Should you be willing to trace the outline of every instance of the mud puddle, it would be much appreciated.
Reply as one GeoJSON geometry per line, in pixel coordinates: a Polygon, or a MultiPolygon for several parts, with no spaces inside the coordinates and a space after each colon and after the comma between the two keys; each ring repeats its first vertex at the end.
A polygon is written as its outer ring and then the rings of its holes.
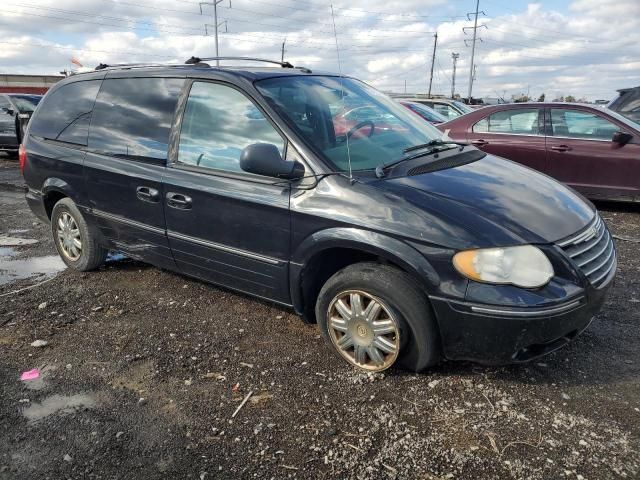
{"type": "Polygon", "coordinates": [[[96,400],[90,394],[83,393],[68,396],[56,394],[46,398],[41,402],[33,402],[22,411],[23,415],[29,422],[35,422],[56,414],[70,414],[79,410],[90,409],[96,407],[96,400]]]}

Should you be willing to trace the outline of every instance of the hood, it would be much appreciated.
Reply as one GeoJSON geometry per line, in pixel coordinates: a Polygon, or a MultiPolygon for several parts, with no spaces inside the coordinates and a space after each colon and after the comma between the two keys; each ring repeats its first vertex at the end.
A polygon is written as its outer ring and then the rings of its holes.
{"type": "Polygon", "coordinates": [[[564,185],[541,173],[507,160],[488,155],[480,160],[456,167],[413,176],[405,176],[383,180],[391,190],[416,204],[423,204],[425,208],[432,209],[437,206],[438,211],[457,223],[466,227],[475,237],[475,246],[492,246],[525,243],[551,243],[573,234],[583,228],[593,219],[595,208],[578,194],[564,185]]]}

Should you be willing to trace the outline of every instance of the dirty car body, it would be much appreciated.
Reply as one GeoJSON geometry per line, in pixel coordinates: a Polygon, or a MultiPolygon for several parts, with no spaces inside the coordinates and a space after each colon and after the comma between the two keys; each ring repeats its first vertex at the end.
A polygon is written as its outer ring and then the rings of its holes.
{"type": "MultiPolygon", "coordinates": [[[[341,291],[352,292],[347,314],[357,317],[360,300],[389,314],[389,318],[373,323],[385,333],[383,323],[402,317],[396,334],[377,341],[386,355],[394,349],[421,349],[410,342],[426,337],[422,327],[430,321],[429,347],[438,354],[407,364],[418,370],[435,363],[435,358],[464,359],[490,363],[523,362],[557,349],[583,331],[600,308],[616,270],[615,247],[605,225],[591,204],[563,185],[526,167],[488,155],[470,146],[446,145],[416,148],[416,143],[441,140],[440,132],[397,103],[356,80],[301,69],[184,67],[114,68],[60,81],[47,95],[30,125],[22,162],[28,188],[27,199],[34,212],[47,223],[54,214],[62,248],[73,241],[74,209],[57,212],[61,203],[73,201],[95,239],[96,248],[113,249],[149,263],[291,307],[307,321],[336,326],[336,343],[352,341],[337,325],[344,319],[331,316],[341,291]],[[552,273],[541,285],[525,287],[486,277],[474,279],[453,262],[455,256],[468,251],[478,265],[477,252],[510,255],[499,249],[529,248],[552,273]],[[382,274],[408,281],[413,297],[420,296],[427,310],[413,320],[394,290],[366,290],[382,274]],[[334,126],[336,112],[345,111],[345,99],[383,111],[384,127],[376,130],[375,117],[339,129],[334,126]],[[321,301],[328,284],[362,263],[362,281],[352,279],[339,288],[327,311],[321,301]],[[44,121],[66,115],[74,125],[56,138],[44,121]],[[80,101],[75,113],[57,112],[71,93],[80,101]],[[284,173],[274,173],[285,164],[292,166],[284,173]]],[[[357,367],[366,361],[381,368],[380,351],[368,350],[368,357],[358,348],[372,332],[360,321],[352,356],[357,367]]]]}

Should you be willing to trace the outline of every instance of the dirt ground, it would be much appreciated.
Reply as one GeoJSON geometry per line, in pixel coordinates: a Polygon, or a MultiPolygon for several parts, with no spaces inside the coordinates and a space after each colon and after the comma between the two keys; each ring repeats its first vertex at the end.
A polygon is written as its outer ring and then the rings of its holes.
{"type": "Polygon", "coordinates": [[[628,240],[618,240],[619,273],[604,308],[587,331],[566,349],[524,366],[489,368],[467,363],[446,363],[420,376],[400,371],[371,375],[356,372],[334,356],[324,344],[316,326],[304,325],[293,313],[270,304],[126,259],[115,259],[96,272],[81,274],[59,269],[48,226],[38,223],[25,204],[16,160],[0,159],[0,235],[38,241],[28,245],[0,248],[0,479],[296,478],[301,479],[581,479],[640,478],[640,245],[629,240],[640,239],[640,206],[598,205],[613,233],[628,240]],[[41,378],[27,382],[19,381],[22,372],[39,367],[41,378]],[[48,342],[44,347],[30,346],[36,339],[48,342]],[[50,279],[32,289],[11,292],[50,279]],[[247,403],[232,417],[250,391],[247,403]]]}

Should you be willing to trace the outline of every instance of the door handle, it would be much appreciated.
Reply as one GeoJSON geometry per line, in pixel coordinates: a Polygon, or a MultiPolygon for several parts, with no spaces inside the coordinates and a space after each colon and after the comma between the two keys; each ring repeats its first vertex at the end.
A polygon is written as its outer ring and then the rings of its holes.
{"type": "Polygon", "coordinates": [[[480,147],[480,146],[484,146],[490,143],[486,140],[480,139],[476,140],[472,140],[471,143],[472,145],[480,147]]]}
{"type": "Polygon", "coordinates": [[[551,149],[552,150],[560,152],[563,152],[570,151],[572,148],[567,145],[557,145],[559,146],[554,146],[550,147],[551,149]]]}
{"type": "Polygon", "coordinates": [[[188,196],[183,194],[172,192],[168,192],[166,198],[167,196],[167,205],[173,208],[187,210],[191,209],[192,203],[192,199],[188,196]]]}
{"type": "Polygon", "coordinates": [[[143,201],[153,203],[158,203],[160,195],[158,190],[150,187],[142,186],[138,186],[136,189],[136,194],[137,198],[143,201]]]}

